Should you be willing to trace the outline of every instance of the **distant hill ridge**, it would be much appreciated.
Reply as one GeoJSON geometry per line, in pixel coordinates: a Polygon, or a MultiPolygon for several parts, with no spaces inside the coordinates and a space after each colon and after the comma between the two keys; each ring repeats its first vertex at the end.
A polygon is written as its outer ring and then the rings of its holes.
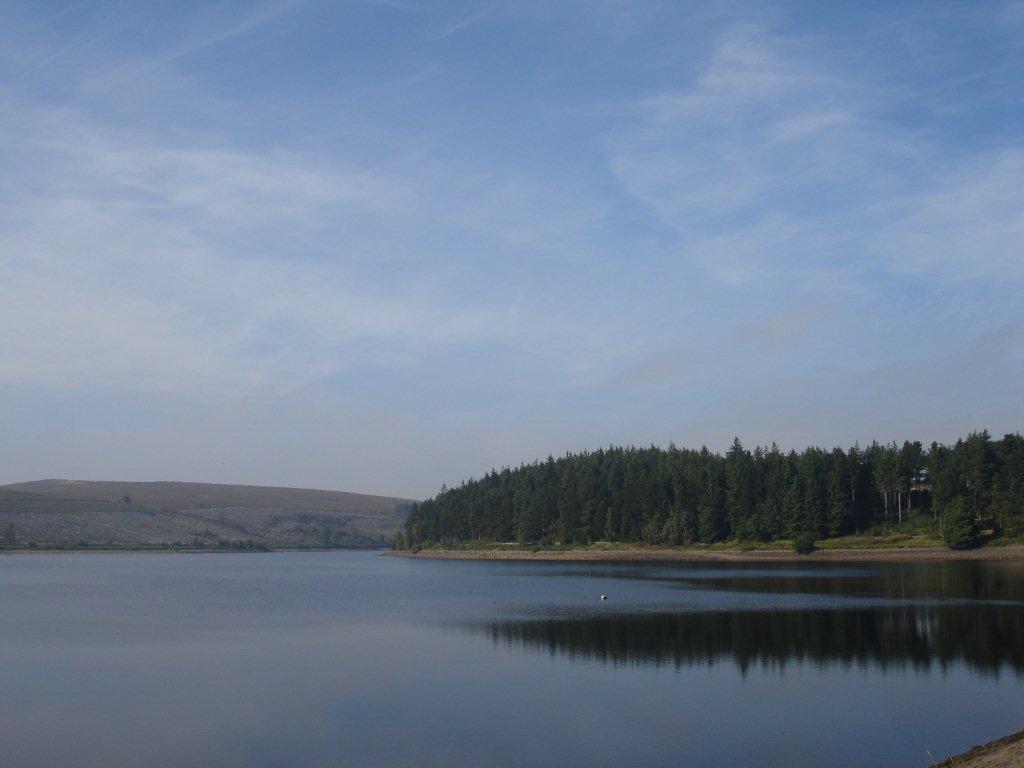
{"type": "Polygon", "coordinates": [[[182,510],[239,507],[266,509],[299,509],[368,514],[392,514],[405,511],[405,506],[414,502],[410,499],[337,491],[302,488],[165,481],[145,482],[45,479],[0,486],[0,491],[20,492],[71,500],[77,499],[120,503],[127,495],[136,503],[159,509],[182,510]]]}
{"type": "Polygon", "coordinates": [[[0,486],[0,549],[44,548],[183,549],[292,548],[331,548],[376,547],[388,544],[401,526],[413,501],[405,498],[313,489],[163,481],[155,482],[87,481],[49,479],[0,486]]]}

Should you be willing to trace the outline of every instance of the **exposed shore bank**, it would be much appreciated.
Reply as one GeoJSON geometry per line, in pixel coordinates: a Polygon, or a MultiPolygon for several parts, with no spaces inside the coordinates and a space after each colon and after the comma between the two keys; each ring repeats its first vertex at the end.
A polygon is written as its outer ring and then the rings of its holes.
{"type": "Polygon", "coordinates": [[[955,550],[939,547],[820,549],[805,555],[782,549],[758,549],[746,551],[737,549],[681,548],[615,548],[603,549],[531,550],[498,548],[453,550],[449,549],[424,549],[417,551],[400,551],[385,553],[393,556],[436,559],[485,560],[590,561],[658,562],[865,562],[873,561],[902,562],[968,560],[1024,560],[1024,545],[1015,544],[980,548],[971,550],[955,550]]]}
{"type": "Polygon", "coordinates": [[[1024,765],[1024,731],[1019,731],[1015,733],[973,748],[961,754],[944,759],[932,764],[927,768],[944,768],[948,766],[958,768],[1019,768],[1024,765]]]}

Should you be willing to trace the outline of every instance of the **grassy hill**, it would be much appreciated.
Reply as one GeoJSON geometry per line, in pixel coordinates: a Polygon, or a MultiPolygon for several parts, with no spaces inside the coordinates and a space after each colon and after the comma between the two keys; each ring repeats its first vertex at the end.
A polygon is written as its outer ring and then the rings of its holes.
{"type": "Polygon", "coordinates": [[[403,523],[411,499],[309,489],[193,483],[43,480],[0,486],[0,548],[64,549],[108,548],[119,549],[241,549],[336,547],[372,547],[386,544],[403,523]]]}

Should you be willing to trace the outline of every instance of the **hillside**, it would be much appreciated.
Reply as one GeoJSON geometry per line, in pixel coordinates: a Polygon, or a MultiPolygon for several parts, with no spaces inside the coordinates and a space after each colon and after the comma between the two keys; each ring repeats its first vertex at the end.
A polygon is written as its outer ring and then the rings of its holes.
{"type": "Polygon", "coordinates": [[[0,486],[0,546],[7,548],[210,548],[217,549],[256,548],[371,547],[387,544],[403,523],[410,499],[310,489],[172,482],[135,482],[43,480],[0,486]]]}

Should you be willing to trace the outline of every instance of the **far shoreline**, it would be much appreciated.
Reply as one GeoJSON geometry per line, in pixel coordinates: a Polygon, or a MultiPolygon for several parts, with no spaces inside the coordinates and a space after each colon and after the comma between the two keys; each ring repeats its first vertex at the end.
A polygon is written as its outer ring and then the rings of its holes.
{"type": "Polygon", "coordinates": [[[386,544],[373,547],[283,547],[259,549],[231,548],[205,548],[143,547],[22,547],[0,548],[0,555],[48,555],[71,554],[246,554],[283,554],[309,552],[371,552],[383,554],[392,552],[386,544]]]}
{"type": "Polygon", "coordinates": [[[674,548],[640,548],[537,550],[503,549],[498,547],[487,549],[422,549],[418,551],[394,551],[383,553],[389,556],[428,559],[578,562],[721,562],[744,563],[775,562],[916,562],[1024,560],[1024,544],[1008,544],[965,550],[953,550],[943,547],[869,548],[836,548],[818,549],[808,554],[801,554],[785,549],[758,549],[746,551],[740,549],[674,548]]]}
{"type": "Polygon", "coordinates": [[[76,547],[58,548],[30,547],[0,548],[0,555],[119,554],[282,554],[309,552],[374,552],[383,556],[419,559],[494,561],[601,562],[654,562],[677,563],[700,562],[754,563],[851,562],[933,562],[956,561],[1024,561],[1024,544],[1014,543],[983,547],[967,550],[954,550],[937,546],[891,547],[821,548],[807,554],[800,554],[786,548],[764,548],[747,550],[736,547],[639,547],[619,546],[606,548],[530,549],[496,547],[471,549],[453,549],[435,548],[413,551],[388,549],[384,547],[332,548],[289,548],[245,549],[130,547],[98,548],[76,547]]]}

